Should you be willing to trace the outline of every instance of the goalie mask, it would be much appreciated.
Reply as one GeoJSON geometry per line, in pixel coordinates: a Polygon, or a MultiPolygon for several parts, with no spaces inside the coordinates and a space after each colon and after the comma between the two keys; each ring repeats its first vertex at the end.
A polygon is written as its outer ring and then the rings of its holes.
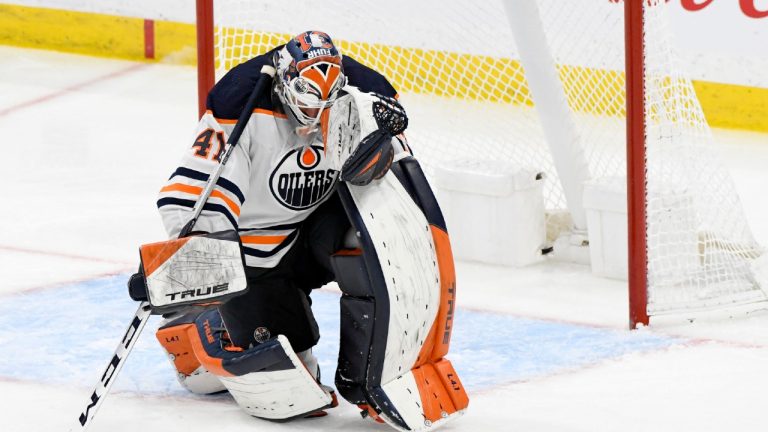
{"type": "Polygon", "coordinates": [[[325,33],[317,31],[307,31],[296,36],[275,54],[275,66],[277,70],[275,92],[286,109],[300,125],[311,128],[318,124],[322,112],[332,105],[346,81],[341,61],[342,57],[329,36],[325,33]]]}

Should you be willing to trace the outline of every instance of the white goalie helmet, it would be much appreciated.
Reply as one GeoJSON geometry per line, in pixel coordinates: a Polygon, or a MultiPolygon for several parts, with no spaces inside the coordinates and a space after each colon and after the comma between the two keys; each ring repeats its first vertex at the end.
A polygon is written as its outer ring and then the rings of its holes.
{"type": "Polygon", "coordinates": [[[275,91],[286,110],[300,125],[312,127],[318,123],[323,112],[332,105],[347,81],[343,71],[342,57],[327,34],[319,31],[306,31],[293,38],[282,48],[276,52],[274,62],[277,71],[275,91]]]}

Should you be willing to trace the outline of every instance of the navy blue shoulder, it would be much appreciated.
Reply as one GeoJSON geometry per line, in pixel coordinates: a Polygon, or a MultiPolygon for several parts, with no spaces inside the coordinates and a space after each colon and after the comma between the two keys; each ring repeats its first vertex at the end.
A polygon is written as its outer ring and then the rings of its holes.
{"type": "MultiPolygon", "coordinates": [[[[214,117],[226,119],[237,119],[255,86],[262,67],[267,64],[272,64],[273,52],[283,47],[279,46],[270,51],[253,58],[233,68],[224,75],[209,92],[206,102],[207,109],[213,112],[214,117]]],[[[261,93],[255,107],[271,111],[275,110],[270,91],[261,93]]]]}
{"type": "Polygon", "coordinates": [[[394,97],[398,93],[383,75],[376,71],[358,62],[352,58],[345,55],[342,57],[342,61],[344,72],[348,79],[350,84],[358,88],[364,92],[375,92],[385,96],[394,97]]]}

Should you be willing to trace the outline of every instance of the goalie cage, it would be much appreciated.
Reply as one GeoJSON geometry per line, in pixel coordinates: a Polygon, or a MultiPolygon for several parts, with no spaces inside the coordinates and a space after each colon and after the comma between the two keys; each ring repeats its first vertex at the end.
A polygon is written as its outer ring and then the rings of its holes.
{"type": "Polygon", "coordinates": [[[241,0],[198,0],[199,85],[202,111],[207,90],[229,69],[320,23],[344,53],[383,73],[394,85],[414,122],[406,133],[428,174],[433,166],[460,164],[463,170],[483,172],[511,166],[532,167],[545,173],[544,194],[549,241],[565,231],[587,229],[581,192],[586,180],[619,177],[628,188],[630,327],[648,323],[649,315],[722,307],[767,300],[752,268],[764,250],[753,238],[731,178],[713,152],[713,139],[689,78],[682,74],[671,50],[666,0],[575,0],[564,3],[557,0],[491,1],[472,4],[427,0],[413,4],[404,0],[388,2],[363,1],[357,13],[340,0],[325,1],[322,8],[302,3],[302,15],[290,14],[291,5],[277,7],[241,0]]]}

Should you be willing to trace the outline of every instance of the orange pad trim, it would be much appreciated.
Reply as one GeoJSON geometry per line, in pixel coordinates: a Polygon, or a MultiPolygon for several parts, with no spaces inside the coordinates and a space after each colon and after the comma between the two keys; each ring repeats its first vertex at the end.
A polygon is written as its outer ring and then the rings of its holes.
{"type": "Polygon", "coordinates": [[[443,412],[448,415],[457,411],[447,389],[443,386],[443,381],[432,364],[428,363],[418,368],[413,369],[412,372],[416,382],[422,403],[422,407],[424,415],[427,419],[433,422],[443,418],[443,412]]]}
{"type": "Polygon", "coordinates": [[[438,375],[442,382],[443,386],[447,391],[455,408],[459,410],[467,408],[469,401],[468,396],[457,374],[449,360],[443,359],[434,364],[434,367],[438,375]]]}
{"type": "Polygon", "coordinates": [[[438,325],[437,319],[433,324],[422,346],[418,355],[415,363],[413,367],[416,368],[420,367],[432,361],[432,353],[434,349],[436,340],[435,335],[437,331],[438,325]]]}
{"type": "Polygon", "coordinates": [[[440,276],[440,304],[437,316],[417,357],[414,367],[418,367],[438,360],[448,354],[453,324],[453,318],[455,310],[456,283],[454,262],[448,234],[434,225],[430,225],[436,252],[440,276]]]}
{"type": "Polygon", "coordinates": [[[456,281],[454,261],[448,233],[434,225],[430,225],[435,245],[438,264],[440,272],[440,282],[441,288],[440,307],[435,324],[437,331],[434,347],[431,358],[433,360],[438,360],[448,354],[453,324],[456,301],[456,281]]]}
{"type": "Polygon", "coordinates": [[[195,326],[192,324],[185,324],[161,329],[157,331],[156,337],[168,354],[173,355],[173,362],[175,367],[178,372],[188,376],[200,367],[200,363],[195,355],[187,333],[187,329],[195,326]]]}
{"type": "Polygon", "coordinates": [[[468,395],[449,360],[442,358],[448,353],[453,326],[453,319],[455,311],[456,282],[454,262],[448,233],[434,225],[430,225],[434,241],[440,274],[440,304],[436,319],[420,352],[412,372],[416,381],[425,417],[433,422],[443,418],[443,413],[448,415],[467,408],[469,401],[468,395]]]}
{"type": "Polygon", "coordinates": [[[184,238],[147,244],[141,246],[140,251],[145,277],[149,276],[188,242],[190,238],[184,238]]]}
{"type": "MultiPolygon", "coordinates": [[[[226,377],[235,376],[223,368],[223,359],[209,356],[204,347],[197,329],[195,325],[190,324],[186,329],[186,332],[195,355],[198,360],[208,371],[217,376],[226,377]]],[[[207,319],[203,324],[207,337],[211,340],[213,336],[207,319]]]]}

